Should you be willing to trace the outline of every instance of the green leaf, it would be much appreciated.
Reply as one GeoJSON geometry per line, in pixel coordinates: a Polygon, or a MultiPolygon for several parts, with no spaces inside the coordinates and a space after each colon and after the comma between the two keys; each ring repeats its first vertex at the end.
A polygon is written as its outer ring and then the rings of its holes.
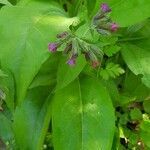
{"type": "Polygon", "coordinates": [[[2,89],[5,94],[5,98],[4,100],[6,103],[8,108],[12,111],[14,111],[15,102],[14,98],[15,100],[15,87],[14,78],[13,74],[9,71],[8,70],[4,72],[8,75],[4,75],[6,76],[0,80],[0,85],[2,89]]]}
{"type": "Polygon", "coordinates": [[[109,57],[111,57],[115,54],[120,51],[120,47],[116,45],[110,45],[112,46],[108,46],[104,49],[104,53],[109,57]]]}
{"type": "Polygon", "coordinates": [[[7,76],[0,68],[0,78],[3,77],[7,77],[7,76]]]}
{"type": "Polygon", "coordinates": [[[143,103],[144,110],[148,113],[150,114],[150,100],[145,100],[143,103]]]}
{"type": "Polygon", "coordinates": [[[66,86],[71,82],[76,79],[85,66],[86,64],[85,58],[81,56],[77,58],[77,62],[75,66],[72,66],[74,67],[67,65],[69,64],[66,64],[67,61],[65,57],[61,59],[61,60],[58,67],[57,78],[57,85],[56,90],[58,90],[65,87],[66,86]]]}
{"type": "Polygon", "coordinates": [[[56,34],[67,29],[68,29],[69,25],[77,18],[67,18],[64,11],[57,6],[49,3],[45,3],[37,1],[38,2],[34,2],[28,6],[24,7],[23,6],[19,7],[20,6],[14,7],[5,7],[1,10],[0,17],[0,37],[1,35],[0,42],[1,47],[0,50],[0,58],[2,67],[9,69],[14,75],[16,86],[16,99],[18,103],[22,102],[25,97],[28,88],[35,76],[38,72],[42,64],[48,59],[49,55],[47,46],[49,42],[55,40],[56,34]],[[7,23],[9,19],[9,24],[7,23]],[[9,42],[9,44],[5,44],[9,42]]]}
{"type": "Polygon", "coordinates": [[[130,44],[126,43],[127,44],[122,45],[122,55],[126,63],[131,71],[136,75],[141,74],[143,75],[142,80],[143,83],[148,87],[150,87],[150,66],[149,68],[150,60],[150,54],[149,50],[140,48],[135,45],[130,44]]]}
{"type": "Polygon", "coordinates": [[[23,103],[19,106],[16,109],[14,116],[13,130],[14,130],[16,145],[18,149],[27,150],[27,149],[34,150],[41,150],[44,139],[47,131],[51,116],[51,100],[50,102],[51,96],[47,97],[51,89],[42,87],[43,88],[35,88],[29,91],[27,96],[23,103]]]}
{"type": "Polygon", "coordinates": [[[101,80],[101,81],[103,84],[107,89],[112,100],[114,106],[118,106],[120,104],[120,100],[119,93],[117,86],[113,80],[101,80]]]}
{"type": "Polygon", "coordinates": [[[150,17],[150,4],[149,0],[127,0],[123,1],[113,0],[104,0],[106,1],[101,0],[97,0],[95,5],[95,1],[94,1],[92,5],[91,3],[91,7],[93,8],[94,4],[95,6],[94,11],[93,9],[90,10],[93,16],[100,8],[100,4],[102,3],[106,3],[110,6],[112,10],[111,14],[112,20],[118,23],[120,27],[124,27],[132,25],[140,22],[150,17]]]}
{"type": "Polygon", "coordinates": [[[114,78],[124,73],[125,71],[121,68],[119,64],[109,63],[108,63],[105,69],[101,69],[100,71],[100,75],[103,79],[107,80],[111,77],[112,78],[114,78]]]}
{"type": "Polygon", "coordinates": [[[57,69],[59,67],[57,67],[59,63],[59,59],[63,56],[61,55],[53,54],[55,55],[51,55],[47,61],[42,65],[37,75],[36,75],[29,88],[32,89],[30,88],[34,88],[40,86],[47,86],[52,85],[56,83],[57,69]]]}
{"type": "Polygon", "coordinates": [[[135,24],[144,20],[150,17],[150,4],[149,0],[126,0],[124,1],[119,1],[118,3],[114,4],[113,8],[112,6],[112,11],[111,15],[113,20],[119,24],[119,26],[124,27],[135,24]]]}
{"type": "Polygon", "coordinates": [[[131,110],[130,115],[131,119],[134,120],[141,120],[142,118],[142,112],[137,108],[135,108],[131,110]]]}
{"type": "Polygon", "coordinates": [[[12,124],[0,111],[0,139],[4,139],[2,140],[6,142],[12,140],[13,139],[13,135],[12,124]]]}
{"type": "Polygon", "coordinates": [[[150,137],[150,120],[146,120],[148,121],[143,121],[140,126],[140,136],[145,145],[149,147],[150,149],[150,139],[149,141],[150,137]]]}
{"type": "Polygon", "coordinates": [[[88,12],[88,14],[91,18],[90,14],[91,16],[91,13],[95,7],[96,5],[96,0],[90,1],[92,0],[86,0],[88,12]]]}
{"type": "Polygon", "coordinates": [[[0,4],[8,5],[12,5],[11,4],[8,0],[0,0],[0,4]]]}
{"type": "Polygon", "coordinates": [[[56,93],[53,100],[52,119],[53,141],[55,150],[80,150],[78,149],[92,150],[90,149],[96,150],[101,149],[106,150],[110,150],[112,145],[115,127],[115,120],[113,107],[109,96],[106,90],[98,80],[93,78],[85,77],[85,76],[79,80],[76,80],[63,89],[56,93]]]}
{"type": "Polygon", "coordinates": [[[141,76],[137,76],[132,73],[131,71],[127,71],[122,90],[122,93],[126,94],[126,95],[135,97],[136,99],[143,100],[148,98],[149,96],[150,98],[150,89],[144,85],[141,81],[141,76]]]}

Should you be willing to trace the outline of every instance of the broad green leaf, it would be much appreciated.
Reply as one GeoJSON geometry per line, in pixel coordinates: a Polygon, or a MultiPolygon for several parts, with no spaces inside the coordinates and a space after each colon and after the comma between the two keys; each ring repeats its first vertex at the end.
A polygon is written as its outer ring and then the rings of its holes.
{"type": "Polygon", "coordinates": [[[111,17],[112,15],[112,19],[116,22],[122,27],[124,27],[135,24],[144,20],[150,17],[150,1],[148,0],[126,0],[124,1],[120,1],[113,5],[112,12],[111,17]]]}
{"type": "Polygon", "coordinates": [[[83,69],[86,64],[85,58],[81,56],[78,59],[77,57],[77,62],[75,66],[70,66],[65,62],[67,62],[67,58],[65,58],[65,57],[61,59],[58,67],[57,78],[57,85],[56,90],[58,90],[65,87],[66,86],[71,82],[77,78],[80,73],[83,69]]]}
{"type": "Polygon", "coordinates": [[[150,52],[149,50],[140,48],[135,45],[130,44],[126,43],[123,45],[122,46],[122,55],[126,63],[131,71],[136,75],[140,74],[143,75],[142,80],[143,83],[148,87],[150,87],[150,66],[149,68],[150,60],[150,52]]]}
{"type": "MultiPolygon", "coordinates": [[[[88,12],[88,15],[92,15],[91,14],[91,13],[95,7],[96,3],[96,0],[91,0],[93,1],[89,0],[86,0],[88,12]]],[[[91,17],[92,16],[90,16],[90,17],[91,17]]]]}
{"type": "Polygon", "coordinates": [[[13,134],[12,125],[11,121],[10,121],[3,115],[4,114],[0,112],[0,139],[1,139],[6,142],[8,141],[8,142],[13,139],[13,134]]]}
{"type": "Polygon", "coordinates": [[[33,79],[38,72],[42,64],[48,59],[49,55],[47,47],[48,42],[55,40],[56,34],[67,29],[68,27],[76,18],[66,18],[64,11],[55,5],[54,6],[49,3],[43,3],[38,1],[36,4],[35,0],[31,5],[24,7],[5,7],[1,10],[0,17],[0,37],[1,35],[0,42],[1,47],[0,50],[0,58],[2,67],[9,69],[14,75],[15,80],[16,84],[16,99],[18,103],[22,102],[25,97],[27,90],[33,79]],[[9,44],[7,44],[8,42],[9,40],[9,44]],[[9,19],[9,24],[8,22],[9,19]]]}
{"type": "Polygon", "coordinates": [[[144,39],[138,40],[138,43],[136,40],[132,42],[134,44],[141,48],[147,49],[149,52],[150,42],[150,27],[149,29],[150,23],[150,19],[148,19],[144,22],[143,23],[144,25],[142,29],[135,34],[131,35],[134,37],[140,37],[144,39]]]}
{"type": "Polygon", "coordinates": [[[76,80],[63,89],[57,92],[56,93],[53,100],[52,113],[52,123],[53,137],[54,149],[57,150],[96,150],[100,149],[101,150],[110,150],[112,145],[114,133],[115,125],[114,110],[109,96],[106,90],[102,85],[97,79],[83,76],[85,77],[79,79],[81,80],[76,80]]]}
{"type": "Polygon", "coordinates": [[[51,116],[51,105],[50,96],[47,98],[48,95],[50,90],[52,89],[48,88],[41,87],[39,88],[35,88],[29,91],[27,97],[26,97],[24,102],[19,106],[17,108],[14,115],[14,119],[13,128],[15,137],[16,145],[18,149],[27,150],[27,149],[34,150],[41,150],[44,139],[47,131],[51,116]]]}
{"type": "Polygon", "coordinates": [[[150,89],[144,85],[141,81],[141,76],[137,76],[132,73],[131,71],[127,71],[126,74],[126,76],[122,90],[122,93],[126,94],[126,95],[135,97],[136,99],[143,100],[148,98],[149,96],[150,98],[150,89]]]}
{"type": "Polygon", "coordinates": [[[63,55],[55,54],[53,55],[51,55],[47,61],[42,65],[38,73],[32,82],[29,88],[32,89],[30,88],[34,88],[40,86],[48,86],[56,83],[57,73],[57,71],[59,60],[62,56],[63,55]]]}
{"type": "Polygon", "coordinates": [[[101,81],[103,84],[107,89],[112,100],[114,106],[119,106],[120,102],[119,91],[117,87],[117,83],[116,85],[115,82],[112,80],[104,80],[102,79],[101,81]]]}

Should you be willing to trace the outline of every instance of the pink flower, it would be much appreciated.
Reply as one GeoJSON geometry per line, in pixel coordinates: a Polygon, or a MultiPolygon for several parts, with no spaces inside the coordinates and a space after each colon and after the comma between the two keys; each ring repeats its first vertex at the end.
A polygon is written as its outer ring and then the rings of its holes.
{"type": "Polygon", "coordinates": [[[70,58],[67,62],[68,65],[73,66],[75,65],[76,61],[76,59],[74,58],[70,58]]]}
{"type": "Polygon", "coordinates": [[[58,47],[56,43],[49,43],[48,47],[49,51],[54,52],[56,52],[57,48],[58,47]]]}
{"type": "Polygon", "coordinates": [[[101,7],[102,12],[106,12],[104,13],[109,12],[111,11],[111,10],[109,6],[105,3],[103,3],[102,2],[101,7]]]}
{"type": "Polygon", "coordinates": [[[112,23],[111,26],[111,31],[113,32],[117,31],[119,26],[115,23],[112,23]]]}

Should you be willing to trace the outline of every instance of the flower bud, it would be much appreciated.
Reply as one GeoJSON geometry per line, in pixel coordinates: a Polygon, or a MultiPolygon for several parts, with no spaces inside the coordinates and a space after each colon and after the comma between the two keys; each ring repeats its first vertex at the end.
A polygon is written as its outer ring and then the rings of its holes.
{"type": "Polygon", "coordinates": [[[59,46],[55,43],[49,43],[48,47],[49,51],[53,52],[57,52],[56,51],[58,47],[59,46]]]}
{"type": "Polygon", "coordinates": [[[105,3],[102,3],[101,6],[101,11],[105,13],[112,11],[111,10],[109,6],[105,3]]]}
{"type": "Polygon", "coordinates": [[[68,34],[69,33],[65,31],[65,32],[58,34],[57,33],[57,38],[66,38],[68,34]]]}
{"type": "Polygon", "coordinates": [[[99,66],[100,66],[100,62],[98,60],[96,61],[92,61],[92,67],[95,68],[99,66]]]}
{"type": "Polygon", "coordinates": [[[68,65],[73,66],[76,64],[76,58],[72,57],[67,61],[67,63],[68,65]]]}
{"type": "Polygon", "coordinates": [[[113,32],[117,31],[119,26],[117,25],[119,24],[113,23],[112,23],[110,28],[111,28],[112,33],[113,32]]]}
{"type": "Polygon", "coordinates": [[[63,52],[64,54],[68,54],[72,49],[72,42],[68,42],[70,43],[67,43],[65,48],[63,52]]]}

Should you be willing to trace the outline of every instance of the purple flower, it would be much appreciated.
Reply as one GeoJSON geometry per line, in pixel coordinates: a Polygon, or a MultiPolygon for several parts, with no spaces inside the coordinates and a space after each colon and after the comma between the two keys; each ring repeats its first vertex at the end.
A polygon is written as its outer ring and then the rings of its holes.
{"type": "Polygon", "coordinates": [[[54,52],[56,52],[58,45],[55,43],[49,43],[48,47],[49,51],[54,52]]]}
{"type": "Polygon", "coordinates": [[[113,32],[117,31],[118,27],[119,27],[116,23],[112,23],[111,26],[111,31],[113,32]]]}
{"type": "Polygon", "coordinates": [[[73,66],[75,65],[76,61],[76,59],[74,58],[70,58],[67,62],[68,65],[73,66]]]}
{"type": "Polygon", "coordinates": [[[105,3],[103,3],[102,2],[101,7],[102,12],[106,13],[111,11],[110,7],[105,3]]]}

